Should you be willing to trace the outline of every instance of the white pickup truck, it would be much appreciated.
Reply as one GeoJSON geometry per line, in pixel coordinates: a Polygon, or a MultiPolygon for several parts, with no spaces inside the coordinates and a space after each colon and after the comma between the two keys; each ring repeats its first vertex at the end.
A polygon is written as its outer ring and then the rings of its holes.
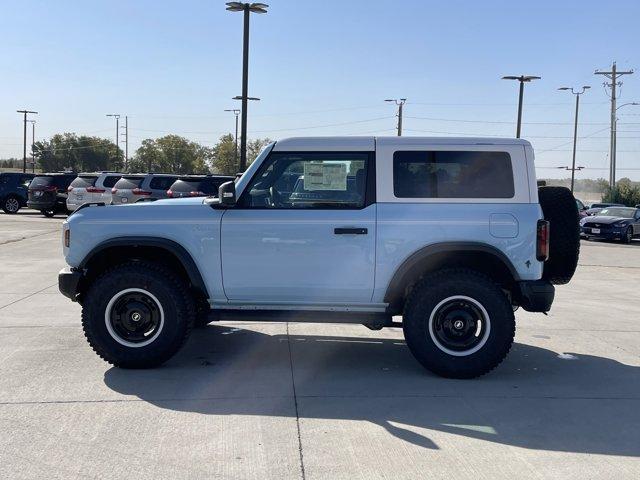
{"type": "Polygon", "coordinates": [[[218,198],[177,199],[122,206],[84,205],[68,218],[63,227],[64,254],[69,267],[59,273],[61,293],[82,304],[82,323],[89,343],[104,360],[124,368],[155,367],[170,358],[183,345],[194,326],[221,319],[235,319],[361,323],[373,329],[402,325],[409,349],[426,368],[442,376],[472,378],[492,370],[507,356],[515,334],[514,312],[518,307],[537,312],[548,312],[554,297],[554,285],[569,282],[577,266],[579,242],[578,212],[574,198],[566,188],[537,187],[532,146],[522,139],[376,137],[287,138],[269,145],[236,183],[222,184],[218,198]]]}

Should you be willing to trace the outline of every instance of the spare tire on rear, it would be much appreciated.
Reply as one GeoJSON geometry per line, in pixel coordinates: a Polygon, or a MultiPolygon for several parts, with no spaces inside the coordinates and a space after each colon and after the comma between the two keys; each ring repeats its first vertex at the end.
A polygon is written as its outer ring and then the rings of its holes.
{"type": "Polygon", "coordinates": [[[550,234],[549,259],[544,263],[543,278],[554,284],[560,285],[568,283],[574,274],[578,263],[580,243],[580,235],[579,216],[576,202],[574,196],[568,188],[555,186],[546,186],[538,188],[539,201],[545,219],[550,222],[550,234]]]}

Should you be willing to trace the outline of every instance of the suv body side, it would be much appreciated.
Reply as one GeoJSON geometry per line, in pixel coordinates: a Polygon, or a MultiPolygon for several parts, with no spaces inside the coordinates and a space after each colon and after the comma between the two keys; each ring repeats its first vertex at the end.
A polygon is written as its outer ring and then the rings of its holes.
{"type": "Polygon", "coordinates": [[[267,148],[235,185],[238,199],[271,154],[290,152],[356,152],[370,155],[371,175],[366,185],[369,201],[362,208],[294,209],[230,207],[223,208],[197,198],[166,201],[115,209],[84,209],[70,218],[65,228],[72,227],[72,249],[65,249],[66,260],[72,267],[83,268],[96,245],[116,238],[162,238],[181,244],[192,257],[206,285],[210,306],[215,309],[271,309],[385,312],[391,307],[389,291],[416,258],[439,252],[488,252],[501,260],[516,282],[541,279],[543,262],[536,260],[536,222],[543,217],[538,202],[532,151],[528,142],[517,140],[493,141],[489,144],[473,139],[367,138],[332,139],[330,146],[318,139],[296,139],[281,141],[267,148]],[[393,156],[395,151],[507,152],[513,169],[514,191],[512,198],[397,198],[393,192],[393,156]],[[365,234],[352,234],[352,229],[366,230],[365,234]]]}
{"type": "Polygon", "coordinates": [[[4,206],[6,201],[10,198],[15,198],[18,202],[18,207],[24,207],[27,205],[28,195],[28,186],[35,175],[30,173],[23,173],[5,172],[0,174],[0,205],[4,206]]]}

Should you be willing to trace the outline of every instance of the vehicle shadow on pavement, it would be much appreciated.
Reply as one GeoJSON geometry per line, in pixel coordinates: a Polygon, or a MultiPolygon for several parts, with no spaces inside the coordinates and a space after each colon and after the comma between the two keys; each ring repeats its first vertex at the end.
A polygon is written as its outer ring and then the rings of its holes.
{"type": "Polygon", "coordinates": [[[611,455],[640,456],[640,368],[608,358],[571,352],[559,352],[524,344],[515,344],[507,360],[492,373],[475,380],[449,380],[432,375],[416,363],[402,340],[367,336],[360,337],[266,334],[243,328],[218,325],[195,331],[185,348],[162,368],[151,370],[123,370],[111,367],[105,374],[104,383],[114,391],[169,410],[195,412],[207,415],[285,415],[296,418],[293,380],[300,419],[359,420],[378,425],[396,438],[424,448],[442,449],[432,438],[431,431],[455,435],[529,449],[611,455]]]}

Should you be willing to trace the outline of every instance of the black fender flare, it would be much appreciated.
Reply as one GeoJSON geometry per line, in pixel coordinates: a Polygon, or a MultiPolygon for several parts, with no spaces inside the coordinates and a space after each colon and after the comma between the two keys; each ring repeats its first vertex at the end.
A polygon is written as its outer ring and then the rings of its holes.
{"type": "Polygon", "coordinates": [[[424,269],[420,267],[429,264],[429,258],[433,258],[437,255],[445,253],[449,253],[453,254],[457,253],[480,252],[491,255],[501,262],[506,268],[516,282],[520,280],[519,274],[507,256],[497,248],[491,245],[479,242],[443,242],[426,246],[418,250],[405,259],[402,263],[396,270],[386,289],[384,300],[392,308],[397,305],[398,300],[404,295],[404,290],[408,282],[415,276],[417,272],[424,269]]]}
{"type": "Polygon", "coordinates": [[[174,255],[183,266],[193,287],[202,292],[208,298],[208,291],[205,283],[196,263],[190,253],[181,245],[175,241],[160,237],[134,236],[123,236],[112,238],[102,242],[95,246],[83,259],[76,270],[83,271],[93,258],[101,252],[112,247],[153,247],[163,249],[174,255]]]}

